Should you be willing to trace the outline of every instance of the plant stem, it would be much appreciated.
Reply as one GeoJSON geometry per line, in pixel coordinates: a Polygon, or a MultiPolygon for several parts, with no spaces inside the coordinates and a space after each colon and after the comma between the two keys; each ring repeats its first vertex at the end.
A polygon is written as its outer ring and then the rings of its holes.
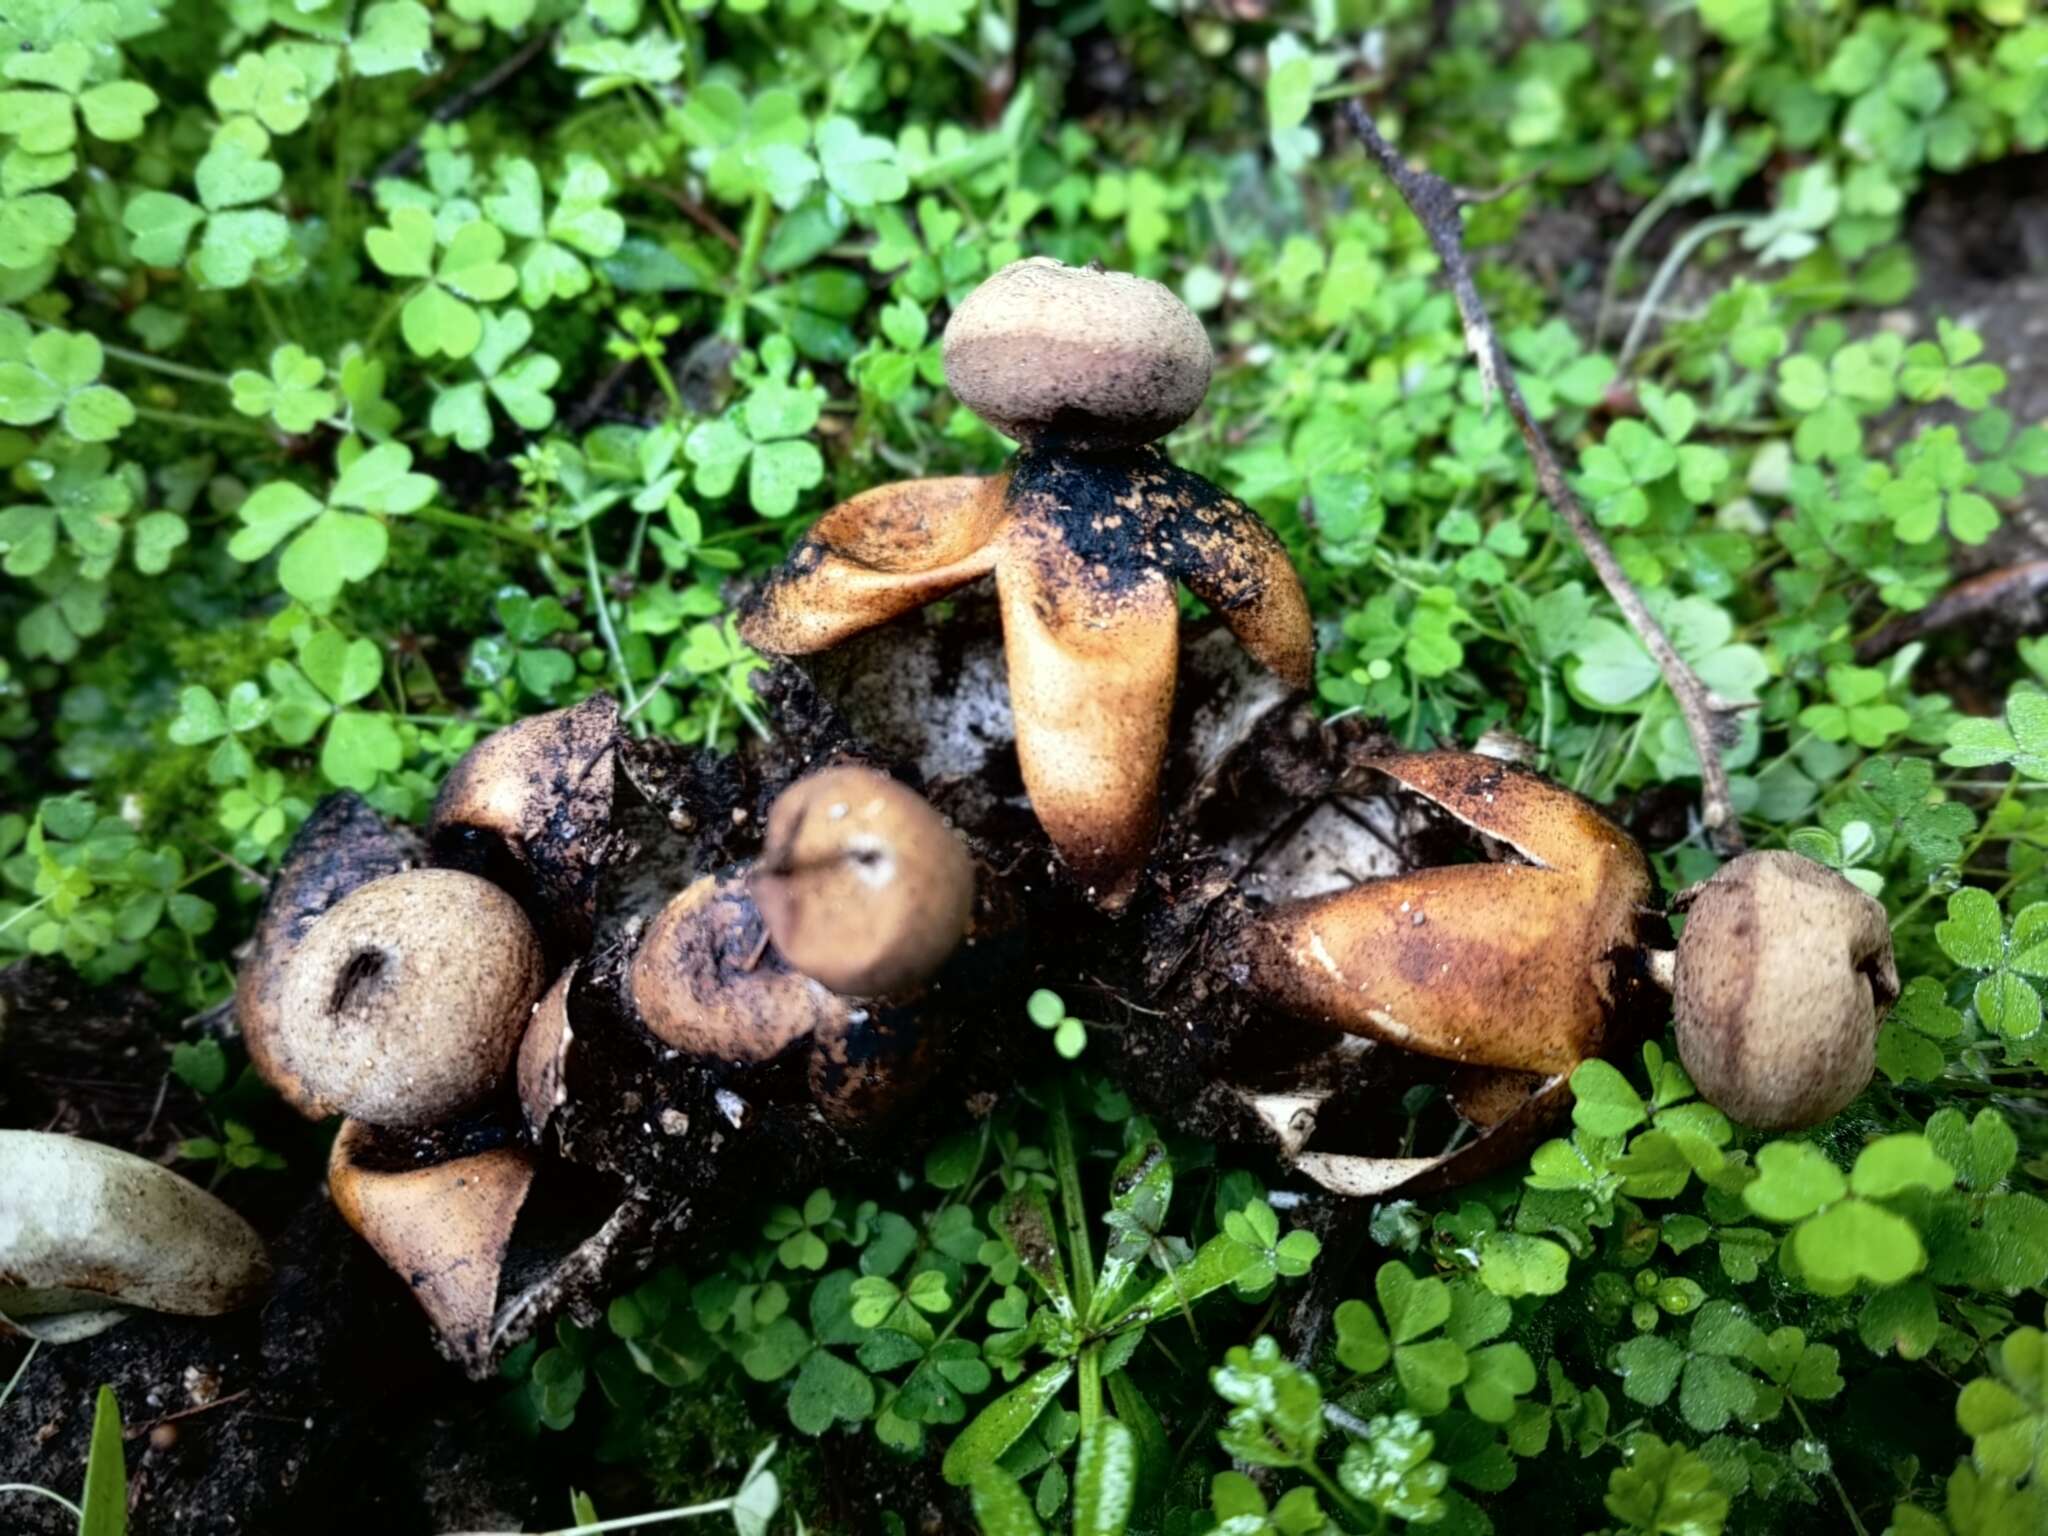
{"type": "Polygon", "coordinates": [[[1645,337],[1666,292],[1694,251],[1712,236],[1739,230],[1759,221],[1755,215],[1729,214],[1704,219],[1677,241],[1665,258],[1640,300],[1617,361],[1617,376],[1626,376],[1630,363],[1645,337]]]}
{"type": "Polygon", "coordinates": [[[604,576],[596,556],[590,525],[586,523],[582,530],[582,547],[587,583],[599,632],[612,662],[629,715],[637,712],[639,705],[628,665],[623,655],[611,617],[608,599],[604,587],[604,576]]]}
{"type": "MultiPolygon", "coordinates": [[[[1072,1288],[1080,1323],[1085,1327],[1091,1325],[1094,1296],[1092,1247],[1069,1106],[1063,1084],[1056,1088],[1050,1118],[1053,1159],[1067,1234],[1068,1261],[1072,1288]]],[[[1101,1343],[1092,1340],[1082,1346],[1078,1362],[1081,1431],[1085,1434],[1100,1418],[1102,1411],[1101,1343]]]]}
{"type": "Polygon", "coordinates": [[[728,1498],[695,1505],[629,1516],[616,1517],[559,1529],[548,1536],[602,1536],[602,1533],[643,1527],[667,1521],[694,1518],[725,1513],[732,1509],[735,1499],[728,1498]]]}
{"type": "MultiPolygon", "coordinates": [[[[1830,1456],[1826,1471],[1827,1479],[1835,1491],[1856,1536],[1869,1536],[1867,1531],[1836,1472],[1830,1456]]],[[[1787,1392],[1784,1400],[1791,1409],[1800,1426],[1802,1432],[1810,1441],[1816,1438],[1804,1412],[1796,1398],[1787,1392]]]]}
{"type": "Polygon", "coordinates": [[[4,1407],[38,1353],[42,1341],[38,1338],[32,1338],[25,1354],[4,1388],[0,1388],[0,1407],[4,1407]]]}
{"type": "Polygon", "coordinates": [[[34,1494],[53,1501],[62,1506],[76,1519],[83,1520],[83,1512],[76,1504],[51,1490],[38,1485],[21,1483],[0,1483],[0,1494],[16,1493],[34,1494]]]}
{"type": "Polygon", "coordinates": [[[419,521],[455,530],[483,534],[561,560],[561,553],[550,540],[538,535],[507,527],[466,514],[429,505],[415,511],[409,515],[419,521]]]}
{"type": "Polygon", "coordinates": [[[121,346],[102,342],[102,350],[106,357],[126,364],[190,382],[205,384],[224,389],[232,388],[228,375],[175,362],[121,346]]]}
{"type": "Polygon", "coordinates": [[[749,210],[741,237],[741,247],[734,269],[719,332],[722,338],[737,345],[744,337],[746,309],[752,297],[761,249],[764,245],[773,204],[765,193],[757,193],[749,210]]]}
{"type": "Polygon", "coordinates": [[[137,419],[199,431],[260,438],[267,443],[274,442],[270,434],[252,422],[176,411],[163,410],[138,405],[134,407],[137,419]]]}

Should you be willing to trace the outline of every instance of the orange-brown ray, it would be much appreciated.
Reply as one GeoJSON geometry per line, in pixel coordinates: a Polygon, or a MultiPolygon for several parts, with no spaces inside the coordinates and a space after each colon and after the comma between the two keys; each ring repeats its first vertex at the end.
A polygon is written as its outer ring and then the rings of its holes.
{"type": "Polygon", "coordinates": [[[1036,815],[1066,863],[1105,909],[1121,908],[1134,891],[1156,828],[1158,788],[1174,694],[1178,647],[1178,609],[1172,580],[1158,569],[1112,572],[1080,560],[1055,519],[1019,518],[1005,531],[996,570],[1020,767],[1036,815]]]}
{"type": "Polygon", "coordinates": [[[1536,774],[1485,755],[1450,751],[1394,753],[1373,760],[1373,765],[1403,786],[1436,803],[1456,819],[1502,843],[1542,867],[1577,875],[1582,885],[1626,888],[1630,905],[1646,902],[1651,892],[1649,870],[1638,845],[1587,800],[1536,774]]]}
{"type": "Polygon", "coordinates": [[[1254,990],[1289,1012],[1430,1056],[1476,1065],[1549,1074],[1566,1071],[1599,1048],[1612,1000],[1605,944],[1589,953],[1601,908],[1587,905],[1572,876],[1517,865],[1473,864],[1426,869],[1276,908],[1255,922],[1248,940],[1254,990]]]}
{"type": "Polygon", "coordinates": [[[795,655],[821,651],[933,601],[993,569],[994,536],[1006,518],[1007,475],[988,477],[945,477],[893,483],[860,494],[826,512],[742,614],[741,634],[750,645],[770,654],[795,655]]]}
{"type": "Polygon", "coordinates": [[[1283,545],[1264,520],[1238,500],[1218,490],[1213,498],[1185,510],[1177,520],[1179,536],[1173,574],[1215,611],[1253,658],[1293,687],[1305,690],[1312,682],[1315,650],[1313,628],[1303,587],[1283,545]]]}

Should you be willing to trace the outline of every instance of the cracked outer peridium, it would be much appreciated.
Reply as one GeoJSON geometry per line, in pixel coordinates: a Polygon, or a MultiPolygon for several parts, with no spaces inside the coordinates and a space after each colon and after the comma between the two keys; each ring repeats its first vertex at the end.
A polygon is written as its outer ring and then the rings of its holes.
{"type": "Polygon", "coordinates": [[[1130,898],[1151,845],[1178,659],[1178,581],[1212,607],[1253,657],[1295,688],[1312,678],[1314,641],[1305,595],[1280,541],[1249,508],[1149,447],[1098,455],[1050,440],[1019,453],[1009,474],[989,479],[912,481],[867,492],[828,512],[750,606],[740,626],[747,642],[769,653],[806,655],[897,617],[993,571],[1002,613],[1020,767],[1035,811],[1064,860],[1101,906],[1114,909],[1130,898]]]}
{"type": "Polygon", "coordinates": [[[488,1351],[500,1277],[511,1235],[534,1178],[534,1158],[522,1148],[501,1147],[419,1168],[385,1172],[365,1165],[361,1157],[371,1131],[359,1121],[347,1120],[336,1139],[328,1163],[330,1195],[343,1218],[409,1286],[435,1328],[464,1361],[480,1360],[488,1351]]]}
{"type": "Polygon", "coordinates": [[[1473,753],[1436,752],[1392,755],[1375,764],[1398,783],[1514,853],[1515,860],[1428,868],[1274,908],[1252,925],[1246,941],[1252,989],[1287,1012],[1424,1054],[1477,1066],[1558,1075],[1598,1051],[1619,1000],[1621,968],[1637,963],[1638,922],[1653,892],[1651,873],[1639,847],[1585,800],[1534,774],[1473,753]]]}

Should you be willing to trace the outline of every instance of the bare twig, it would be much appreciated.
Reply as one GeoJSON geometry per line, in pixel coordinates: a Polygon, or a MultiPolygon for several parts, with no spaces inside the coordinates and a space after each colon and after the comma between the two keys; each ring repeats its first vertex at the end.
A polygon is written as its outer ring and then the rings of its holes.
{"type": "Polygon", "coordinates": [[[1888,656],[1907,644],[1975,618],[1987,615],[2032,632],[2043,624],[2043,597],[2048,594],[2048,560],[2033,560],[1980,573],[1953,586],[1919,611],[1892,619],[1857,644],[1856,659],[1866,665],[1888,656]]]}
{"type": "MultiPolygon", "coordinates": [[[[448,98],[433,110],[429,121],[443,124],[456,121],[466,116],[538,58],[554,41],[554,29],[541,31],[483,75],[448,98]]],[[[423,152],[420,139],[415,136],[379,164],[360,185],[368,188],[383,179],[405,175],[417,165],[423,152]]]]}
{"type": "Polygon", "coordinates": [[[149,1433],[159,1426],[177,1422],[224,1407],[249,1397],[251,1389],[244,1389],[192,1407],[128,1426],[123,1431],[123,1439],[133,1440],[149,1433]]]}
{"type": "Polygon", "coordinates": [[[1529,410],[1479,295],[1464,247],[1461,209],[1470,200],[1438,175],[1411,167],[1382,135],[1370,114],[1354,99],[1341,108],[1363,144],[1417,218],[1443,266],[1461,317],[1466,343],[1479,369],[1484,400],[1503,399],[1534,463],[1539,487],[1572,534],[1625,618],[1656,663],[1679,708],[1702,772],[1701,818],[1713,842],[1725,852],[1739,851],[1745,844],[1732,802],[1721,749],[1733,739],[1738,708],[1717,697],[1683,660],[1630,581],[1573,492],[1544,433],[1529,410]]]}
{"type": "Polygon", "coordinates": [[[636,183],[668,201],[695,224],[734,251],[738,251],[742,244],[740,237],[711,211],[679,190],[653,180],[636,183]]]}

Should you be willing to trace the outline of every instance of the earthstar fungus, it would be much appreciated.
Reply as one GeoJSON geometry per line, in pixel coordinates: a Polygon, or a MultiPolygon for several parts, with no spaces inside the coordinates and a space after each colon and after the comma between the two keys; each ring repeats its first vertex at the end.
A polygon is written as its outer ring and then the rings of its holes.
{"type": "Polygon", "coordinates": [[[875,488],[828,510],[746,609],[741,634],[760,651],[787,656],[816,653],[993,573],[1004,632],[1017,753],[1030,803],[1060,856],[1101,907],[1117,910],[1130,900],[1156,831],[1158,793],[1179,658],[1178,583],[1216,611],[1252,656],[1296,689],[1312,680],[1313,634],[1303,589],[1278,539],[1255,513],[1208,481],[1173,465],[1155,444],[1200,406],[1213,360],[1201,323],[1166,288],[1141,278],[1032,257],[996,272],[955,310],[943,338],[947,378],[964,405],[1023,445],[998,476],[924,479],[875,488]]]}
{"type": "Polygon", "coordinates": [[[918,794],[889,777],[858,766],[836,766],[797,780],[770,805],[763,854],[752,865],[702,877],[668,902],[644,933],[628,970],[633,1004],[648,1030],[676,1050],[739,1067],[765,1063],[804,1043],[812,1101],[827,1121],[846,1130],[874,1121],[927,1074],[931,1040],[904,1011],[958,946],[968,929],[974,901],[974,866],[958,837],[918,794]]]}

